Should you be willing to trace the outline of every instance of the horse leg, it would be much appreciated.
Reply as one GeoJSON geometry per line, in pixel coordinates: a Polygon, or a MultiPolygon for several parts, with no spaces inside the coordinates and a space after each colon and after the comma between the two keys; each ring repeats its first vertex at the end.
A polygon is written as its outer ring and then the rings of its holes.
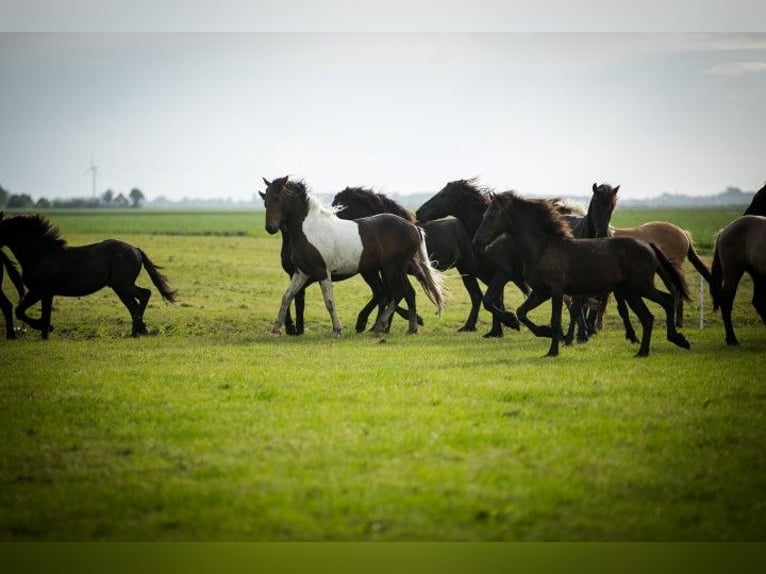
{"type": "Polygon", "coordinates": [[[281,336],[281,328],[284,323],[288,307],[296,295],[304,286],[309,279],[308,275],[297,269],[292,276],[287,288],[283,295],[279,311],[271,330],[271,335],[277,337],[281,336]]]}
{"type": "Polygon", "coordinates": [[[751,276],[753,280],[753,293],[752,304],[764,323],[766,323],[766,275],[762,275],[751,271],[751,276]]]}
{"type": "Polygon", "coordinates": [[[111,287],[127,309],[130,314],[132,322],[132,337],[137,337],[143,334],[147,334],[146,326],[143,322],[143,312],[152,293],[148,289],[138,288],[136,285],[129,288],[121,287],[111,287]]]}
{"type": "Polygon", "coordinates": [[[567,332],[562,339],[565,345],[571,345],[574,338],[575,324],[577,327],[578,333],[577,337],[578,341],[583,342],[588,341],[587,327],[585,323],[583,311],[584,300],[578,297],[572,298],[568,306],[570,318],[570,320],[567,332]]]}
{"type": "Polygon", "coordinates": [[[550,295],[545,295],[533,289],[524,301],[518,308],[516,313],[520,321],[529,328],[536,337],[552,337],[552,333],[551,326],[538,326],[527,317],[528,312],[539,306],[550,298],[550,295]]]}
{"type": "Polygon", "coordinates": [[[683,297],[682,295],[674,286],[671,290],[671,292],[673,299],[675,314],[675,322],[674,322],[677,327],[683,327],[683,306],[684,308],[683,297]]]}
{"type": "Polygon", "coordinates": [[[13,305],[10,301],[0,289],[0,309],[2,312],[5,319],[6,331],[6,339],[15,339],[16,337],[13,324],[13,305]]]}
{"type": "MultiPolygon", "coordinates": [[[[41,296],[33,291],[29,291],[20,301],[15,311],[15,315],[17,319],[24,322],[32,328],[36,330],[42,331],[43,327],[43,323],[42,319],[33,319],[26,314],[26,310],[41,300],[41,296]]],[[[53,330],[50,325],[48,329],[53,330]]]]}
{"type": "MultiPolygon", "coordinates": [[[[632,292],[624,296],[627,302],[630,307],[637,315],[642,326],[642,337],[640,347],[636,355],[638,357],[645,357],[649,355],[649,349],[652,331],[653,327],[654,317],[639,294],[632,292]]],[[[617,297],[617,292],[614,293],[617,297]]]]}
{"type": "Polygon", "coordinates": [[[690,344],[683,334],[677,331],[674,319],[674,313],[676,310],[674,303],[674,295],[660,291],[652,284],[644,295],[648,299],[662,306],[666,313],[667,329],[667,340],[682,348],[689,349],[690,344]]]}
{"type": "Polygon", "coordinates": [[[320,281],[320,285],[325,305],[331,317],[333,328],[333,337],[340,337],[342,334],[342,325],[337,314],[333,294],[333,287],[331,278],[328,272],[328,277],[320,281]]]}
{"type": "Polygon", "coordinates": [[[471,301],[471,307],[467,318],[463,326],[457,332],[472,332],[476,331],[476,323],[478,319],[479,309],[482,303],[482,293],[477,280],[473,275],[461,275],[462,281],[471,301]]]}
{"type": "Polygon", "coordinates": [[[42,326],[41,331],[41,335],[42,339],[47,340],[49,336],[51,319],[52,304],[53,296],[51,295],[47,295],[41,298],[41,309],[42,307],[41,322],[42,326]]]}
{"type": "Polygon", "coordinates": [[[416,303],[415,291],[408,279],[406,275],[402,275],[402,285],[404,293],[404,298],[407,304],[409,314],[408,321],[409,321],[407,334],[419,334],[419,325],[417,320],[416,303]]]}
{"type": "MultiPolygon", "coordinates": [[[[520,330],[520,323],[516,316],[510,311],[506,310],[504,303],[504,290],[505,286],[508,282],[508,278],[505,274],[497,273],[490,280],[487,285],[487,289],[482,300],[485,309],[491,313],[493,318],[493,323],[492,330],[484,336],[487,337],[503,337],[501,324],[516,330],[520,330]]],[[[528,293],[522,291],[525,295],[528,293]]]]}
{"type": "Polygon", "coordinates": [[[559,352],[559,339],[561,332],[561,319],[563,300],[563,295],[559,294],[555,294],[551,299],[552,310],[551,315],[551,331],[552,329],[551,345],[546,356],[558,356],[559,352]]]}
{"type": "Polygon", "coordinates": [[[620,290],[614,290],[618,313],[623,323],[625,331],[625,339],[633,343],[638,343],[639,341],[630,320],[628,309],[625,298],[625,294],[620,290]]]}
{"type": "Polygon", "coordinates": [[[295,321],[293,322],[288,306],[288,308],[285,319],[285,331],[287,335],[301,336],[304,332],[304,321],[305,299],[305,293],[306,289],[304,285],[296,294],[293,301],[295,310],[295,321]]]}

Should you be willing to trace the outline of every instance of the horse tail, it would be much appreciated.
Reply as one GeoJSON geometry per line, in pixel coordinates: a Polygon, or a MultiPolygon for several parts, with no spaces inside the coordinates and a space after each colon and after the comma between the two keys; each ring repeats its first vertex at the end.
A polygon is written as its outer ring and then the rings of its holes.
{"type": "Polygon", "coordinates": [[[425,239],[425,232],[421,227],[417,226],[420,241],[418,250],[412,259],[412,265],[415,275],[432,304],[433,302],[437,307],[440,316],[445,309],[444,294],[443,275],[432,264],[428,255],[425,239]]]}
{"type": "Polygon", "coordinates": [[[688,284],[685,277],[680,269],[674,265],[660,249],[655,243],[649,243],[655,253],[659,262],[657,269],[658,273],[668,289],[675,287],[682,295],[685,300],[691,301],[688,284]]]}
{"type": "Polygon", "coordinates": [[[699,256],[694,248],[691,235],[688,231],[685,231],[689,243],[689,247],[687,253],[687,257],[697,271],[701,274],[709,285],[711,281],[711,274],[710,270],[704,262],[699,256]]]}
{"type": "Polygon", "coordinates": [[[711,279],[709,283],[711,296],[713,304],[713,310],[717,311],[720,304],[720,291],[722,287],[723,279],[723,271],[721,263],[717,241],[716,243],[711,270],[711,279]]]}
{"type": "Polygon", "coordinates": [[[6,252],[0,251],[0,263],[7,271],[9,277],[17,291],[20,298],[23,298],[25,289],[21,276],[12,260],[11,261],[5,253],[6,252]]]}
{"type": "Polygon", "coordinates": [[[156,266],[149,258],[144,251],[138,248],[143,264],[153,283],[160,293],[164,300],[171,303],[175,303],[177,291],[170,287],[167,277],[158,271],[163,267],[156,266]]]}

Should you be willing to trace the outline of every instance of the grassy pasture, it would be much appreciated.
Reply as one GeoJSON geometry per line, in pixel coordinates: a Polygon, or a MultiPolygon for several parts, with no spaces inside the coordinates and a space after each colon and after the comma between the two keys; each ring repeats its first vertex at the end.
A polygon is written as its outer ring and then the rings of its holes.
{"type": "MultiPolygon", "coordinates": [[[[605,330],[588,344],[565,348],[557,359],[542,358],[549,344],[526,331],[508,332],[503,340],[483,340],[489,319],[483,310],[479,333],[455,333],[467,314],[467,298],[457,275],[448,273],[450,297],[445,315],[438,319],[424,296],[417,297],[426,324],[419,337],[407,337],[400,319],[385,338],[352,333],[356,312],[367,299],[366,286],[357,278],[336,285],[336,298],[347,333],[335,340],[317,286],[307,296],[307,334],[300,339],[267,335],[287,280],[279,265],[279,238],[264,234],[262,213],[54,213],[53,217],[73,246],[115,236],[141,246],[179,288],[179,303],[169,307],[155,291],[145,318],[152,335],[133,341],[126,312],[112,292],[54,301],[54,332],[48,342],[25,330],[18,341],[0,340],[0,540],[762,540],[766,534],[766,362],[766,331],[749,305],[750,281],[743,281],[734,314],[741,348],[724,346],[722,325],[705,292],[705,330],[697,329],[697,304],[687,305],[685,329],[693,348],[686,352],[666,342],[659,308],[650,358],[636,360],[610,307],[605,330]]],[[[670,220],[692,230],[699,248],[709,262],[713,232],[735,217],[738,211],[617,211],[614,225],[626,226],[654,219],[670,220]]],[[[522,300],[511,286],[505,295],[512,308],[522,300]]],[[[534,316],[545,321],[549,308],[541,308],[534,316]]]]}

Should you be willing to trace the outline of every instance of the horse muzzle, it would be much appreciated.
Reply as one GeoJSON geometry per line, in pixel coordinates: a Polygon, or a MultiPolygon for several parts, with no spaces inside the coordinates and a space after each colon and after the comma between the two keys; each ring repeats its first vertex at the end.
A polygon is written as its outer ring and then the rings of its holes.
{"type": "Polygon", "coordinates": [[[275,222],[266,222],[265,228],[268,233],[273,235],[274,234],[279,230],[279,224],[275,222]]]}

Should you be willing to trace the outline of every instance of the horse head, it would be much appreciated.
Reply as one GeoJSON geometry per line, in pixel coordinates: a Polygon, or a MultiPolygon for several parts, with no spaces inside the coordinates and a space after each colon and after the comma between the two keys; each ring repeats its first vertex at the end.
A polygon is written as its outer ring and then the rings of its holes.
{"type": "Polygon", "coordinates": [[[589,227],[587,237],[599,238],[600,237],[607,237],[611,235],[609,228],[611,217],[617,201],[617,193],[620,187],[618,184],[615,188],[606,183],[598,185],[594,182],[592,188],[593,194],[587,212],[587,221],[589,227]]]}
{"type": "Polygon", "coordinates": [[[265,227],[266,231],[270,234],[276,233],[287,217],[289,213],[289,201],[291,193],[287,188],[288,180],[287,176],[269,181],[264,176],[263,180],[267,187],[265,192],[259,192],[264,202],[266,208],[265,227]]]}

